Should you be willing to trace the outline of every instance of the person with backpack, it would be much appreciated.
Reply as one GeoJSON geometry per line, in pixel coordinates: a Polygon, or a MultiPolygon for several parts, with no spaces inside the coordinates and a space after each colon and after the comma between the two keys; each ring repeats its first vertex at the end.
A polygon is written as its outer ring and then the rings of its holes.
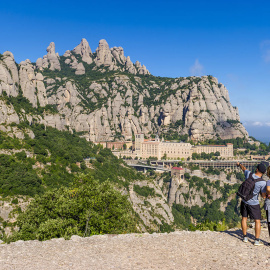
{"type": "Polygon", "coordinates": [[[247,230],[247,220],[248,216],[255,221],[255,240],[254,245],[257,246],[264,245],[259,238],[261,230],[261,211],[258,197],[260,193],[265,199],[266,193],[266,181],[262,179],[263,174],[266,172],[266,168],[264,164],[261,163],[257,165],[256,171],[253,174],[242,165],[241,163],[237,162],[237,166],[241,168],[245,175],[245,181],[241,185],[238,190],[237,195],[241,197],[242,199],[240,210],[242,217],[241,225],[243,234],[243,242],[248,243],[247,230]]]}

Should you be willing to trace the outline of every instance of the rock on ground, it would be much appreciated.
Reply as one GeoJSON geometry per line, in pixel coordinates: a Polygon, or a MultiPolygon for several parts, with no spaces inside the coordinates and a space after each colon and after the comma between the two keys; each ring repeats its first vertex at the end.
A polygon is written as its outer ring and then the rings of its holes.
{"type": "MultiPolygon", "coordinates": [[[[269,239],[267,231],[263,230],[262,233],[263,246],[256,247],[253,245],[254,239],[249,233],[250,240],[247,244],[241,241],[241,230],[233,230],[224,232],[193,232],[183,231],[166,234],[138,234],[116,235],[104,235],[81,238],[77,236],[73,236],[71,240],[57,239],[42,242],[36,241],[19,241],[12,244],[0,244],[0,269],[47,269],[81,269],[126,269],[195,269],[235,269],[239,270],[244,269],[268,269],[270,261],[270,247],[266,246],[269,239]]],[[[253,230],[248,231],[253,234],[253,230]]]]}

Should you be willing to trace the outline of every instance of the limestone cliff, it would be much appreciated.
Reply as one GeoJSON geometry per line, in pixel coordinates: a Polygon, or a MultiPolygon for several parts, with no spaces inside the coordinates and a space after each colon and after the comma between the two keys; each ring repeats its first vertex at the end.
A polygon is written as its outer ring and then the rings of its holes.
{"type": "MultiPolygon", "coordinates": [[[[191,177],[193,176],[198,177],[205,180],[204,186],[200,186],[198,180],[195,185],[191,185],[189,180],[185,179],[181,179],[177,176],[172,176],[169,185],[167,184],[166,192],[168,199],[168,204],[171,205],[174,203],[189,207],[196,206],[202,207],[206,202],[211,203],[216,200],[222,198],[223,194],[220,192],[220,188],[226,184],[232,187],[238,182],[240,181],[236,179],[234,173],[231,177],[230,180],[226,179],[227,175],[225,172],[221,171],[219,175],[214,175],[208,174],[200,170],[196,170],[192,171],[188,169],[184,169],[191,177]],[[220,183],[217,185],[212,185],[217,181],[220,183]],[[209,179],[209,182],[208,182],[204,179],[209,179]]],[[[228,201],[235,199],[236,195],[233,193],[234,196],[230,197],[228,201]]],[[[223,205],[227,204],[224,201],[223,205]]],[[[225,209],[223,206],[223,212],[225,209]]]]}
{"type": "Polygon", "coordinates": [[[125,57],[123,48],[119,47],[110,48],[106,40],[101,40],[95,52],[92,51],[86,39],[82,39],[81,43],[72,50],[67,50],[63,56],[55,52],[55,45],[52,41],[47,49],[47,55],[33,63],[28,59],[17,65],[11,52],[6,52],[0,55],[0,94],[9,97],[19,98],[24,97],[36,108],[36,114],[25,111],[22,103],[22,109],[15,112],[12,102],[7,105],[1,104],[6,107],[0,120],[1,122],[36,121],[62,130],[66,129],[80,131],[88,140],[95,141],[118,139],[131,139],[134,133],[142,132],[148,136],[157,132],[164,134],[173,132],[180,135],[188,134],[191,139],[200,140],[220,137],[224,139],[249,136],[240,121],[238,109],[230,104],[228,89],[213,76],[169,78],[164,78],[152,76],[143,64],[137,61],[133,64],[129,56],[125,57]]]}

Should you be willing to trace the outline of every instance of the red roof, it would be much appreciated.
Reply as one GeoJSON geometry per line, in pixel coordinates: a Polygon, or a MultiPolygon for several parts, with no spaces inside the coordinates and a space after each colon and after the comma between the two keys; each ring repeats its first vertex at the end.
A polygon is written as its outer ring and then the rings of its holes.
{"type": "Polygon", "coordinates": [[[177,167],[172,167],[173,170],[183,170],[183,168],[177,167]]]}

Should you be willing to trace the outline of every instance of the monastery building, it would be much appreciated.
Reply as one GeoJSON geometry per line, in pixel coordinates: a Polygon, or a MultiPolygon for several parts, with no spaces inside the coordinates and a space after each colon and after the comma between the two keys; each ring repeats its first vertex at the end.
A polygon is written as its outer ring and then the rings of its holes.
{"type": "Polygon", "coordinates": [[[157,137],[154,141],[150,140],[144,140],[144,134],[135,134],[135,151],[138,157],[145,159],[151,157],[155,157],[160,160],[165,156],[169,158],[175,159],[192,157],[192,153],[196,153],[200,154],[204,152],[204,153],[208,153],[206,154],[219,152],[221,157],[228,158],[233,156],[233,144],[229,143],[226,145],[198,145],[194,146],[189,143],[181,142],[169,142],[161,140],[157,137]]]}

